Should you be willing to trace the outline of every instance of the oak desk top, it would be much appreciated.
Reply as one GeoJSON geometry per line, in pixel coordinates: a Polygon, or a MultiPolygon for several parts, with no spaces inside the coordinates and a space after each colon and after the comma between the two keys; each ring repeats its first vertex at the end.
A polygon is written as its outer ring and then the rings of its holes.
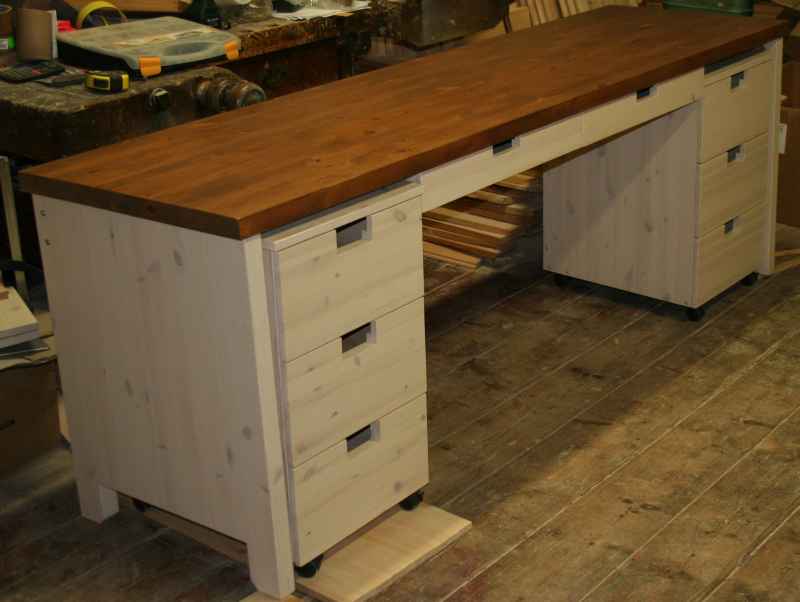
{"type": "Polygon", "coordinates": [[[29,169],[20,176],[24,190],[233,238],[244,238],[288,223],[502,141],[788,34],[789,24],[779,20],[722,16],[709,13],[609,7],[509,35],[415,60],[187,124],[29,169]]]}

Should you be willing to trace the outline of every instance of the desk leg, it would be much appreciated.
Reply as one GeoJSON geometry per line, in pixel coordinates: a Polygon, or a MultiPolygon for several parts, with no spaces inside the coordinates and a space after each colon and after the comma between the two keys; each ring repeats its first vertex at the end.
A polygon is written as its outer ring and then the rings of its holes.
{"type": "Polygon", "coordinates": [[[772,101],[769,126],[769,147],[768,178],[766,199],[767,213],[765,242],[759,272],[763,274],[772,274],[775,270],[775,234],[777,214],[778,165],[779,161],[778,136],[778,124],[780,120],[780,114],[782,79],[783,40],[779,38],[768,45],[772,56],[773,76],[771,90],[765,90],[764,94],[770,94],[772,101]]]}
{"type": "MultiPolygon", "coordinates": [[[[0,191],[2,194],[7,232],[11,253],[11,258],[16,261],[23,261],[12,179],[10,161],[8,157],[0,156],[0,191]]],[[[25,300],[29,300],[26,278],[24,272],[17,271],[15,275],[16,287],[19,293],[25,300]]]]}

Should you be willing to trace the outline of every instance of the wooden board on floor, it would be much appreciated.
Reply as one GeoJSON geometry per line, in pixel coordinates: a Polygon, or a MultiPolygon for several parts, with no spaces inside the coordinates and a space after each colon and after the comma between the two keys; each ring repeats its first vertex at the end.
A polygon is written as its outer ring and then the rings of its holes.
{"type": "Polygon", "coordinates": [[[466,532],[471,526],[470,521],[463,519],[434,506],[423,504],[411,512],[397,511],[348,541],[324,560],[320,572],[312,579],[297,578],[298,590],[325,602],[358,602],[373,597],[399,578],[439,552],[466,532]]]}

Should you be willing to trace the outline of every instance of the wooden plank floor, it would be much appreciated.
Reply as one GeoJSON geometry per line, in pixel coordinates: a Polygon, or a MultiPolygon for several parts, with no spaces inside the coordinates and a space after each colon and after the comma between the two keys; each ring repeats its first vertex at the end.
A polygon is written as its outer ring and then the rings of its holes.
{"type": "MultiPolygon", "coordinates": [[[[437,557],[400,580],[379,598],[385,601],[652,601],[798,600],[800,568],[800,269],[789,270],[749,288],[737,286],[712,304],[703,323],[688,322],[679,308],[580,282],[561,290],[541,271],[540,240],[533,237],[526,261],[510,258],[500,265],[469,272],[432,262],[426,266],[430,425],[432,480],[425,500],[474,521],[472,530],[437,557]]],[[[149,521],[125,503],[119,516],[98,527],[79,517],[68,452],[60,450],[0,482],[0,601],[162,602],[236,602],[252,591],[245,567],[149,521]]],[[[797,231],[783,229],[781,236],[800,239],[797,231]]]]}

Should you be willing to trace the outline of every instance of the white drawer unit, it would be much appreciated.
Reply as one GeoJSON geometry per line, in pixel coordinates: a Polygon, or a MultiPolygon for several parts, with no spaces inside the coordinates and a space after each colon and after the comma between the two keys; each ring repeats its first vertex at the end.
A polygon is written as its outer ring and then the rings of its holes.
{"type": "MultiPolygon", "coordinates": [[[[703,305],[740,280],[747,284],[755,282],[756,273],[771,265],[771,242],[774,230],[776,97],[781,75],[774,65],[781,59],[779,42],[727,60],[673,82],[668,102],[678,102],[690,93],[699,100],[568,159],[544,173],[544,267],[558,274],[591,281],[685,306],[690,320],[703,318],[703,305]]],[[[612,135],[616,121],[642,110],[631,98],[593,110],[607,112],[607,129],[597,128],[597,132],[612,135]]],[[[586,115],[587,128],[591,123],[591,114],[586,115]]]]}
{"type": "Polygon", "coordinates": [[[285,361],[292,360],[361,326],[367,321],[423,296],[421,212],[419,185],[407,184],[353,202],[301,226],[266,236],[263,243],[269,268],[268,287],[273,292],[275,321],[279,326],[277,335],[278,353],[285,361]]]}
{"type": "Polygon", "coordinates": [[[769,128],[773,99],[771,95],[763,92],[771,88],[774,72],[772,60],[752,66],[743,65],[738,69],[732,66],[733,73],[704,87],[703,92],[703,114],[700,143],[700,161],[704,162],[736,146],[767,132],[769,128]]]}
{"type": "Polygon", "coordinates": [[[731,218],[697,240],[695,247],[696,256],[694,306],[700,306],[736,282],[757,270],[764,239],[767,210],[765,204],[760,204],[741,214],[731,218]]]}
{"type": "Polygon", "coordinates": [[[288,440],[287,451],[291,464],[296,466],[318,454],[360,427],[384,415],[425,392],[426,382],[424,303],[421,298],[409,304],[367,322],[360,327],[286,364],[285,369],[285,411],[288,440]]]}
{"type": "Polygon", "coordinates": [[[584,119],[585,139],[587,143],[593,143],[641,125],[651,120],[696,101],[703,92],[703,69],[698,69],[686,74],[641,89],[616,100],[611,101],[587,112],[584,119]]]}
{"type": "Polygon", "coordinates": [[[741,143],[704,163],[699,166],[699,183],[697,236],[701,236],[751,207],[764,201],[767,190],[768,144],[769,138],[766,133],[754,139],[741,143]]]}
{"type": "Polygon", "coordinates": [[[290,515],[295,545],[295,564],[306,564],[358,529],[425,485],[429,479],[426,399],[423,395],[379,419],[364,425],[356,431],[301,466],[291,470],[289,483],[290,515]]]}

